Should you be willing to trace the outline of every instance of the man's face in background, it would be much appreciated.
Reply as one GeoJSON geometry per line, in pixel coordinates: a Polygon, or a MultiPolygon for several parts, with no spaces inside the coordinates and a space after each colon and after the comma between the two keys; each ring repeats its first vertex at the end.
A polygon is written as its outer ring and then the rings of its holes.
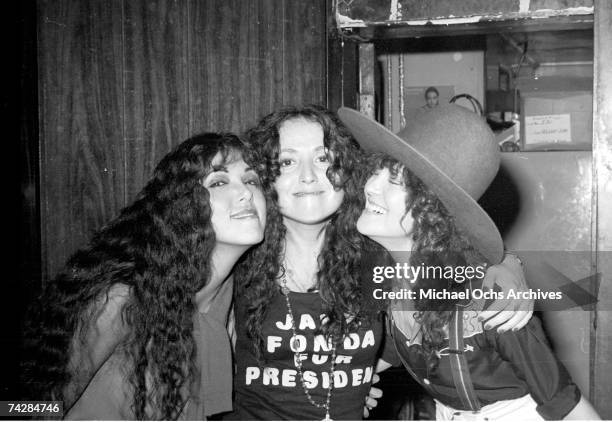
{"type": "Polygon", "coordinates": [[[434,108],[438,106],[438,95],[437,93],[433,91],[429,91],[426,95],[426,104],[428,108],[434,108]]]}

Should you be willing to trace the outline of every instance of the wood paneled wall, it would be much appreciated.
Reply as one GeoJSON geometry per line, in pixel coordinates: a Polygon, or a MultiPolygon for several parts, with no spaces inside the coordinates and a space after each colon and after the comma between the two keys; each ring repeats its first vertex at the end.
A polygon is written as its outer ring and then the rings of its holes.
{"type": "Polygon", "coordinates": [[[38,0],[38,40],[41,218],[43,275],[49,277],[59,270],[69,255],[86,242],[93,232],[114,217],[120,209],[131,201],[150,176],[156,163],[173,146],[193,134],[204,131],[243,131],[265,114],[287,104],[322,103],[326,100],[326,0],[307,1],[293,0],[38,0]]]}

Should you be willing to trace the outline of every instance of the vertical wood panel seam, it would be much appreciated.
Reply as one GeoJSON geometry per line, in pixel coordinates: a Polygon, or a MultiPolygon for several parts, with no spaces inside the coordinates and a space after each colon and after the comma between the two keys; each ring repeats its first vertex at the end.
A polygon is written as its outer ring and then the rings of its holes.
{"type": "Polygon", "coordinates": [[[191,62],[189,54],[191,50],[191,23],[192,25],[190,9],[191,1],[186,1],[186,25],[184,25],[184,29],[186,32],[186,38],[184,56],[186,71],[186,77],[185,92],[182,94],[185,96],[187,107],[187,137],[191,137],[193,133],[193,111],[191,105],[191,91],[190,87],[191,77],[191,62]]]}
{"type": "Polygon", "coordinates": [[[39,223],[39,230],[41,250],[41,279],[46,281],[48,274],[48,257],[46,244],[48,237],[46,231],[47,229],[46,218],[42,218],[48,214],[48,208],[47,193],[45,181],[44,160],[44,143],[46,131],[44,106],[45,92],[47,87],[43,79],[43,73],[41,67],[44,60],[41,53],[42,49],[40,48],[43,37],[43,20],[44,2],[37,2],[36,11],[36,39],[36,48],[38,96],[38,122],[39,126],[38,141],[38,159],[39,173],[38,175],[40,208],[39,223]]]}
{"type": "Polygon", "coordinates": [[[128,147],[127,131],[126,124],[127,120],[126,111],[126,72],[127,68],[126,61],[126,25],[125,0],[121,0],[121,53],[122,57],[121,64],[121,93],[121,111],[120,115],[122,120],[121,124],[122,138],[123,142],[122,143],[123,150],[122,151],[123,170],[122,174],[123,182],[123,201],[122,208],[127,207],[128,195],[127,177],[128,165],[128,155],[127,151],[128,147]]]}
{"type": "Polygon", "coordinates": [[[282,66],[282,82],[283,86],[282,93],[282,100],[281,100],[283,107],[286,103],[286,89],[287,85],[285,81],[286,73],[286,59],[285,55],[286,47],[286,11],[285,4],[284,0],[281,4],[281,9],[282,29],[283,27],[282,36],[281,48],[282,66]]]}
{"type": "Polygon", "coordinates": [[[329,6],[330,2],[325,1],[325,8],[323,14],[325,18],[325,34],[324,38],[325,42],[325,75],[324,73],[325,81],[325,104],[326,108],[330,108],[330,100],[329,95],[330,89],[329,85],[330,77],[329,60],[330,62],[330,49],[329,45],[331,41],[330,42],[330,37],[332,25],[332,21],[333,13],[330,13],[328,5],[329,6]]]}

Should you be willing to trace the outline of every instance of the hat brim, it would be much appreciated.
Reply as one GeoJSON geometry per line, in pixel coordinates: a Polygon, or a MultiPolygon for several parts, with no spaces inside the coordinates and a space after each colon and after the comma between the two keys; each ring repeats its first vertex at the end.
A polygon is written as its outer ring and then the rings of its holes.
{"type": "Polygon", "coordinates": [[[364,150],[384,153],[404,164],[410,171],[423,181],[428,188],[437,195],[454,219],[457,227],[464,235],[468,236],[473,246],[492,264],[497,264],[502,260],[504,251],[502,238],[496,226],[489,216],[471,196],[442,171],[430,160],[408,143],[379,123],[352,109],[341,107],[338,112],[340,119],[348,128],[364,150]]]}

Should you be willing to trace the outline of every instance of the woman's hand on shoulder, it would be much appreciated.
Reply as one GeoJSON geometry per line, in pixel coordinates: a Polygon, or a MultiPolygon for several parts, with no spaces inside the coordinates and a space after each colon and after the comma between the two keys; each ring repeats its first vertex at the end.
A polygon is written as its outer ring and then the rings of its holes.
{"type": "Polygon", "coordinates": [[[479,318],[481,321],[485,321],[485,329],[491,329],[497,327],[498,332],[521,329],[526,325],[533,314],[534,301],[531,299],[507,299],[508,293],[512,291],[529,291],[523,270],[522,263],[515,254],[506,254],[503,261],[500,264],[489,267],[486,272],[482,288],[492,290],[494,285],[499,286],[504,294],[504,299],[497,299],[487,310],[480,313],[479,318]]]}

